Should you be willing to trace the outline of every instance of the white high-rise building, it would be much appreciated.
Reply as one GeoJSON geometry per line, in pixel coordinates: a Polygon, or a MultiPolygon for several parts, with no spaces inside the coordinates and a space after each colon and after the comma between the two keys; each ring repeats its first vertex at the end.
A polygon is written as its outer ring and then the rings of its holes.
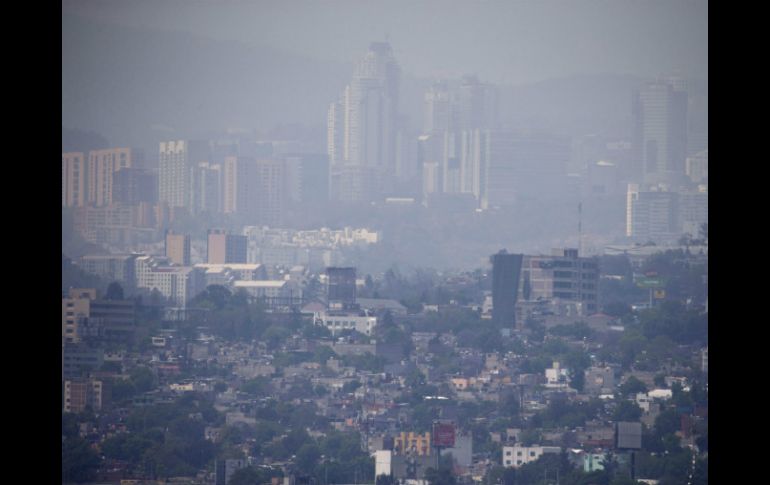
{"type": "Polygon", "coordinates": [[[649,189],[643,189],[637,184],[629,184],[627,194],[627,204],[626,235],[638,242],[644,243],[651,241],[658,243],[675,242],[679,235],[677,219],[678,211],[679,193],[668,191],[660,187],[653,187],[649,189]]]}
{"type": "Polygon", "coordinates": [[[377,199],[395,172],[399,68],[388,43],[376,42],[371,44],[367,53],[355,68],[352,82],[345,88],[341,99],[331,105],[328,112],[328,125],[327,144],[330,163],[330,198],[348,202],[357,202],[377,199]]]}
{"type": "Polygon", "coordinates": [[[686,159],[686,172],[688,176],[693,183],[700,184],[707,183],[708,179],[708,148],[686,159]]]}
{"type": "Polygon", "coordinates": [[[209,161],[208,143],[204,141],[195,141],[179,140],[160,143],[159,160],[158,199],[160,203],[167,203],[170,208],[182,207],[194,212],[196,206],[195,181],[195,172],[198,168],[200,163],[209,161]]]}

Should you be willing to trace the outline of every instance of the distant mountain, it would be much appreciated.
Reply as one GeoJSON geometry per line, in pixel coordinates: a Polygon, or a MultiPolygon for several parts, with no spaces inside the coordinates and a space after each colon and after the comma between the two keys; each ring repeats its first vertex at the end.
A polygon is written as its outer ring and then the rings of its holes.
{"type": "Polygon", "coordinates": [[[350,66],[306,59],[272,49],[214,40],[182,32],[165,32],[99,24],[76,17],[62,16],[62,125],[70,128],[98,131],[117,144],[134,144],[209,131],[213,129],[268,129],[275,125],[295,122],[324,125],[328,104],[340,93],[352,70],[350,66]]]}
{"type": "MultiPolygon", "coordinates": [[[[312,133],[324,135],[328,105],[337,98],[351,78],[352,65],[317,60],[263,46],[257,46],[231,41],[220,41],[183,32],[161,31],[102,24],[71,15],[62,15],[62,125],[69,128],[100,133],[116,145],[152,146],[162,139],[203,136],[208,133],[235,130],[268,132],[278,125],[306,125],[312,133]]],[[[600,133],[621,137],[630,133],[632,91],[644,81],[633,76],[597,75],[551,80],[523,86],[501,86],[500,91],[500,119],[508,126],[521,129],[545,129],[568,135],[600,133]]],[[[400,111],[408,117],[410,127],[418,131],[422,125],[423,94],[433,80],[419,79],[403,74],[400,92],[400,111]]],[[[362,56],[368,46],[361,45],[362,56]]]]}

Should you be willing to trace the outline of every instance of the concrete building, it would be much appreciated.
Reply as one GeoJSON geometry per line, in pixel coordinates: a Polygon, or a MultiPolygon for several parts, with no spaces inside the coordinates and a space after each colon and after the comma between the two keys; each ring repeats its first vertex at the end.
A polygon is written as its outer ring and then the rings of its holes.
{"type": "Polygon", "coordinates": [[[204,263],[202,264],[195,264],[194,267],[201,269],[206,272],[215,272],[227,269],[233,275],[236,280],[242,280],[246,281],[255,280],[267,280],[268,277],[266,269],[264,265],[256,263],[230,263],[216,264],[204,263]]]}
{"type": "Polygon", "coordinates": [[[90,313],[90,300],[87,298],[62,298],[62,338],[64,342],[71,343],[78,343],[82,341],[83,328],[90,313]]]}
{"type": "Polygon", "coordinates": [[[610,367],[591,367],[585,370],[584,388],[584,392],[597,395],[602,394],[610,394],[614,389],[615,385],[614,370],[610,367]]]}
{"type": "Polygon", "coordinates": [[[109,401],[111,392],[108,383],[104,381],[93,379],[85,380],[65,380],[64,385],[64,396],[63,411],[67,413],[79,413],[84,411],[89,406],[93,411],[100,411],[109,401]]]}
{"type": "Polygon", "coordinates": [[[525,464],[537,461],[543,454],[550,453],[561,453],[561,448],[553,446],[529,446],[516,445],[512,446],[504,446],[502,456],[503,466],[517,468],[525,464]]]}
{"type": "Polygon", "coordinates": [[[329,199],[329,188],[328,184],[329,174],[329,159],[327,154],[291,154],[286,156],[284,161],[285,171],[286,190],[284,201],[296,207],[311,207],[326,204],[329,199]]]}
{"type": "Polygon", "coordinates": [[[230,481],[234,473],[241,468],[245,468],[248,464],[246,460],[242,459],[217,459],[215,462],[215,485],[227,485],[230,481]]]}
{"type": "Polygon", "coordinates": [[[521,281],[519,288],[521,299],[525,301],[549,300],[561,303],[574,303],[579,315],[587,316],[598,312],[598,295],[599,271],[598,258],[594,257],[589,258],[579,257],[577,249],[565,249],[563,250],[554,250],[551,256],[543,255],[524,256],[521,273],[521,281]]]}
{"type": "Polygon", "coordinates": [[[138,255],[132,254],[124,255],[115,254],[111,255],[88,255],[84,256],[80,259],[79,264],[84,271],[94,274],[108,281],[116,281],[121,283],[125,289],[135,287],[136,283],[135,276],[135,260],[138,255]]]}
{"type": "Polygon", "coordinates": [[[160,142],[159,159],[158,201],[167,204],[169,208],[186,208],[191,214],[196,206],[195,202],[194,181],[195,176],[194,172],[199,163],[209,161],[210,156],[207,142],[199,141],[178,140],[176,141],[160,142]]]}
{"type": "Polygon", "coordinates": [[[127,205],[136,205],[142,203],[154,204],[157,200],[157,176],[145,168],[121,168],[112,173],[112,202],[127,205]]]}
{"type": "Polygon", "coordinates": [[[644,188],[638,184],[628,184],[627,196],[626,236],[640,243],[651,241],[658,243],[671,242],[675,241],[679,238],[678,207],[679,199],[678,194],[659,187],[644,188]]]}
{"type": "Polygon", "coordinates": [[[74,219],[75,230],[79,232],[82,238],[89,242],[100,244],[125,245],[149,242],[155,237],[155,231],[151,228],[142,227],[137,224],[138,210],[137,206],[128,206],[121,204],[111,204],[113,205],[99,207],[89,206],[80,207],[75,210],[74,219]]]}
{"type": "Polygon", "coordinates": [[[368,336],[372,336],[377,323],[377,317],[369,315],[364,312],[328,311],[322,311],[315,314],[314,320],[316,325],[322,325],[329,329],[333,336],[345,330],[354,330],[368,336]]]}
{"type": "Polygon", "coordinates": [[[246,236],[230,234],[223,230],[213,229],[208,231],[207,248],[207,263],[212,264],[243,263],[247,263],[247,253],[248,241],[246,236]]]}
{"type": "Polygon", "coordinates": [[[95,290],[87,291],[78,289],[70,292],[69,298],[62,298],[62,339],[64,343],[99,342],[118,342],[127,343],[133,339],[136,328],[136,321],[135,304],[133,300],[103,300],[97,299],[95,290]]]}
{"type": "Polygon", "coordinates": [[[141,256],[136,258],[135,268],[137,287],[149,290],[157,289],[173,305],[184,308],[189,300],[205,289],[205,277],[201,270],[191,267],[170,266],[168,258],[159,258],[151,256],[141,256]]]}
{"type": "Polygon", "coordinates": [[[88,153],[88,203],[98,207],[113,204],[113,177],[116,172],[123,169],[140,167],[143,163],[141,152],[130,148],[107,148],[109,149],[93,150],[88,153]]]}
{"type": "Polygon", "coordinates": [[[222,212],[222,204],[223,172],[222,165],[208,162],[209,161],[201,161],[194,168],[193,186],[194,196],[194,212],[199,213],[204,212],[210,214],[217,214],[222,212]]]}
{"type": "Polygon", "coordinates": [[[82,152],[70,152],[66,153],[62,153],[62,207],[83,207],[88,202],[88,173],[85,154],[82,152]]]}
{"type": "Polygon", "coordinates": [[[694,184],[708,184],[708,148],[686,159],[686,174],[694,184]]]}
{"type": "Polygon", "coordinates": [[[490,258],[492,265],[492,294],[493,308],[492,312],[494,321],[507,326],[516,326],[516,304],[519,292],[523,255],[519,254],[508,254],[504,250],[499,253],[494,255],[490,258]]]}
{"type": "Polygon", "coordinates": [[[696,191],[684,191],[679,193],[678,212],[679,233],[683,234],[687,234],[694,238],[700,237],[700,229],[702,225],[708,223],[708,185],[700,185],[696,191]]]}
{"type": "Polygon", "coordinates": [[[191,266],[190,243],[190,235],[184,234],[176,234],[168,231],[165,238],[165,249],[164,254],[172,263],[181,266],[191,266]]]}
{"type": "Polygon", "coordinates": [[[647,184],[657,184],[661,183],[678,184],[685,175],[685,161],[687,153],[687,112],[688,96],[681,83],[671,80],[660,79],[653,82],[647,83],[635,94],[633,107],[635,164],[637,171],[637,180],[647,184]]]}
{"type": "Polygon", "coordinates": [[[480,194],[480,205],[482,209],[510,206],[522,195],[531,196],[556,195],[566,188],[566,170],[570,157],[571,148],[567,139],[549,134],[526,134],[502,131],[484,130],[473,133],[468,139],[469,148],[463,151],[469,159],[462,165],[468,167],[467,174],[479,174],[477,180],[465,183],[466,187],[474,186],[471,192],[480,194]]]}
{"type": "Polygon", "coordinates": [[[286,184],[285,161],[269,159],[256,159],[248,157],[229,156],[225,158],[223,169],[223,212],[246,217],[260,225],[280,226],[282,222],[286,195],[286,184]]]}
{"type": "Polygon", "coordinates": [[[356,269],[352,267],[347,267],[343,268],[337,267],[331,267],[326,269],[327,281],[327,301],[330,306],[338,304],[344,307],[352,305],[356,302],[356,269]]]}
{"type": "Polygon", "coordinates": [[[399,66],[396,62],[390,44],[381,42],[370,43],[368,52],[356,66],[351,83],[346,87],[340,99],[329,107],[327,120],[328,124],[327,149],[330,165],[330,198],[345,202],[358,202],[376,200],[382,195],[395,171],[399,66]]]}
{"type": "Polygon", "coordinates": [[[73,343],[63,342],[62,351],[62,381],[67,379],[74,380],[86,377],[89,372],[100,369],[104,361],[104,353],[102,349],[97,347],[92,347],[84,343],[73,343]]]}
{"type": "Polygon", "coordinates": [[[234,291],[245,290],[250,296],[258,298],[301,298],[302,294],[300,288],[288,281],[282,280],[234,280],[232,286],[234,291]]]}

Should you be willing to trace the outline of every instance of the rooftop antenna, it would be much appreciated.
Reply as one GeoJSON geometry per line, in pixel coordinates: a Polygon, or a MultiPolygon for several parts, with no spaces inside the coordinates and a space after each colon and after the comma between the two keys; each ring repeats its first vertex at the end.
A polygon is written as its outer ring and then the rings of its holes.
{"type": "Polygon", "coordinates": [[[582,240],[582,201],[580,201],[578,205],[578,255],[583,255],[582,240]]]}

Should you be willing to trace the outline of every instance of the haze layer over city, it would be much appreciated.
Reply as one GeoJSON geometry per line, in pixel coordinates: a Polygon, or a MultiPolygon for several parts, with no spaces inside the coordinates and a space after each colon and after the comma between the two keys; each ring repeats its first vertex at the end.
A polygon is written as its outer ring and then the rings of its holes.
{"type": "MultiPolygon", "coordinates": [[[[707,149],[707,11],[705,2],[340,2],[287,2],[226,3],[170,2],[63,2],[63,143],[75,143],[78,130],[102,136],[92,143],[141,148],[147,169],[157,170],[161,140],[207,140],[222,148],[243,142],[272,144],[272,154],[328,154],[329,104],[338,101],[373,42],[387,42],[398,73],[393,80],[398,95],[389,101],[388,160],[381,161],[397,179],[378,194],[365,194],[366,204],[337,206],[338,194],[326,193],[328,181],[314,176],[305,188],[329,199],[332,204],[299,214],[285,214],[280,227],[303,229],[355,225],[381,231],[388,252],[374,258],[372,271],[392,265],[474,268],[496,249],[547,252],[553,247],[582,245],[586,253],[596,254],[607,244],[625,242],[627,183],[634,180],[634,162],[634,96],[647,82],[677,77],[687,90],[687,157],[707,149]],[[461,161],[462,131],[487,128],[512,132],[533,152],[529,162],[511,160],[510,166],[526,172],[520,183],[480,213],[483,180],[448,181],[442,172],[439,187],[427,187],[425,162],[439,162],[438,171],[448,172],[461,161]],[[461,97],[462,85],[471,76],[496,100],[473,120],[456,105],[454,129],[456,150],[426,154],[419,136],[442,132],[447,120],[426,119],[452,116],[429,110],[427,96],[461,97]],[[412,205],[384,202],[387,197],[415,199],[412,205]],[[431,205],[425,190],[448,194],[431,205]]],[[[222,164],[224,148],[209,161],[222,164]]],[[[73,151],[91,148],[72,146],[73,151]]]]}
{"type": "MultiPolygon", "coordinates": [[[[63,483],[184,478],[189,483],[552,483],[525,470],[573,472],[574,467],[603,485],[633,484],[634,476],[662,483],[707,483],[708,3],[706,0],[189,1],[62,0],[62,409],[63,409],[63,483]],[[137,422],[171,405],[184,419],[169,438],[158,435],[164,410],[151,425],[137,422]],[[330,439],[361,444],[344,459],[330,439]],[[197,445],[184,452],[175,445],[188,438],[197,445]],[[505,453],[533,453],[518,462],[505,453]]],[[[564,483],[592,483],[576,470],[564,483]]]]}

